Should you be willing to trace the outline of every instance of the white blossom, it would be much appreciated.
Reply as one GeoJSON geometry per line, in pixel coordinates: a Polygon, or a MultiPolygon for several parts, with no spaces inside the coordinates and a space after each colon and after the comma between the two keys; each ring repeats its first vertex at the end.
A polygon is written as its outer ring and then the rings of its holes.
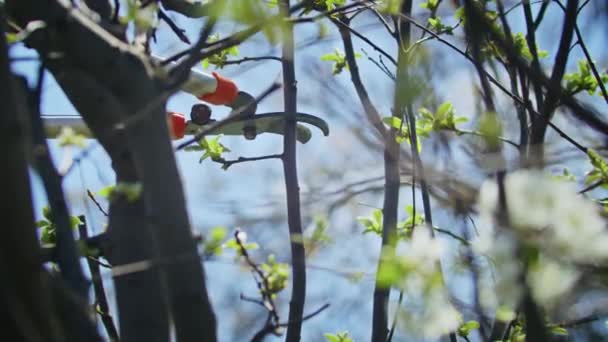
{"type": "Polygon", "coordinates": [[[558,301],[562,295],[570,290],[578,279],[580,275],[576,269],[553,261],[549,259],[542,258],[531,267],[528,273],[528,280],[534,298],[539,302],[547,306],[551,305],[558,301]]]}
{"type": "MultiPolygon", "coordinates": [[[[595,204],[578,194],[573,183],[556,180],[539,171],[516,171],[506,176],[505,181],[506,203],[510,226],[517,231],[520,240],[536,245],[545,252],[578,262],[591,262],[600,261],[608,258],[608,232],[595,204]]],[[[498,204],[498,191],[495,179],[490,179],[482,185],[479,198],[480,217],[488,224],[496,224],[495,216],[498,204]]]]}
{"type": "Polygon", "coordinates": [[[538,257],[531,261],[528,268],[527,280],[535,300],[546,306],[552,305],[572,288],[580,275],[572,265],[578,263],[593,263],[608,260],[608,232],[595,204],[577,193],[574,183],[557,180],[539,171],[522,170],[507,174],[504,181],[508,219],[508,227],[499,227],[497,218],[499,192],[495,179],[490,179],[481,186],[479,198],[480,236],[472,243],[476,252],[487,257],[494,269],[494,289],[482,285],[481,294],[482,304],[487,308],[507,307],[514,308],[521,295],[520,281],[522,269],[518,252],[520,247],[531,247],[538,251],[538,257]]]}
{"type": "Polygon", "coordinates": [[[410,240],[402,254],[398,256],[400,263],[407,265],[409,270],[404,275],[398,285],[403,289],[409,301],[404,307],[401,315],[403,323],[407,326],[407,330],[427,338],[436,338],[456,330],[461,323],[461,315],[449,301],[449,296],[443,282],[441,271],[438,266],[441,256],[445,249],[441,241],[433,238],[430,233],[428,227],[420,227],[415,229],[410,240]]]}

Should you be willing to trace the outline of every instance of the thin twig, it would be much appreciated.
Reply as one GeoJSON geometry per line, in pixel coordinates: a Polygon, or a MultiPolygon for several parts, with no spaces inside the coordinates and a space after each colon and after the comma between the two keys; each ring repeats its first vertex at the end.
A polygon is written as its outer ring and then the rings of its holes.
{"type": "Polygon", "coordinates": [[[258,161],[262,160],[275,159],[280,159],[284,156],[281,154],[272,154],[274,155],[270,155],[255,157],[240,157],[234,160],[226,160],[222,159],[215,161],[222,164],[222,169],[226,170],[231,166],[235,164],[247,162],[258,161]]]}
{"type": "Polygon", "coordinates": [[[606,313],[601,313],[603,314],[592,314],[592,315],[573,320],[561,322],[553,325],[565,328],[569,328],[574,327],[585,324],[591,323],[593,322],[601,319],[607,315],[606,313]]]}
{"type": "Polygon", "coordinates": [[[258,57],[246,57],[239,59],[234,60],[230,60],[223,62],[222,61],[222,65],[230,65],[239,64],[247,62],[264,61],[268,60],[281,61],[281,58],[273,56],[262,56],[258,57]]]}
{"type": "Polygon", "coordinates": [[[104,210],[100,203],[97,200],[92,192],[88,189],[86,189],[88,197],[89,197],[93,202],[97,207],[102,214],[107,217],[109,216],[106,210],[104,210]]]}
{"type": "MultiPolygon", "coordinates": [[[[319,314],[330,306],[330,304],[328,303],[326,303],[318,309],[311,313],[303,316],[301,321],[305,321],[319,314]]],[[[286,322],[282,323],[279,323],[278,327],[286,327],[293,323],[291,322],[286,322]]]]}
{"type": "Polygon", "coordinates": [[[158,11],[158,15],[160,19],[166,22],[171,29],[181,41],[185,43],[190,45],[192,43],[191,42],[185,33],[186,31],[178,26],[177,25],[163,10],[159,8],[158,11]]]}
{"type": "Polygon", "coordinates": [[[582,194],[583,194],[594,189],[595,189],[600,186],[606,183],[603,182],[605,181],[600,180],[584,188],[577,193],[582,194]]]}
{"type": "MultiPolygon", "coordinates": [[[[109,307],[103,283],[99,266],[95,259],[91,258],[87,258],[87,262],[90,274],[93,279],[93,287],[98,308],[97,312],[100,314],[102,322],[111,341],[114,342],[119,342],[119,336],[112,317],[110,314],[109,307]]],[[[86,222],[86,218],[84,216],[80,216],[81,223],[78,227],[81,240],[85,241],[88,237],[88,234],[86,222]]]]}
{"type": "Polygon", "coordinates": [[[349,25],[342,21],[333,19],[332,21],[337,25],[341,26],[348,30],[354,35],[369,45],[377,51],[383,55],[391,61],[393,65],[397,66],[397,63],[395,59],[383,49],[381,48],[366,37],[358,32],[349,25]]]}
{"type": "MultiPolygon", "coordinates": [[[[458,129],[455,131],[457,135],[458,134],[472,135],[480,137],[486,138],[490,137],[488,135],[480,132],[466,130],[458,129]]],[[[498,136],[499,137],[491,137],[497,139],[514,147],[519,150],[520,145],[515,142],[506,138],[498,136]]]]}

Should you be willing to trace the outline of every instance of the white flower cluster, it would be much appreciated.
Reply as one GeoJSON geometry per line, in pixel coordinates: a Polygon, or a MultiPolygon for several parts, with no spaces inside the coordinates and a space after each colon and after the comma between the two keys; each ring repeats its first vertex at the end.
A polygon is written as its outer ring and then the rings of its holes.
{"type": "Polygon", "coordinates": [[[393,284],[403,289],[408,301],[403,310],[401,317],[407,331],[424,336],[426,338],[436,338],[454,331],[458,328],[461,322],[461,316],[451,303],[442,279],[441,271],[438,266],[444,248],[441,242],[431,236],[428,228],[421,226],[413,231],[411,239],[405,248],[404,253],[398,256],[398,261],[404,271],[398,283],[393,284]]]}
{"type": "Polygon", "coordinates": [[[534,297],[539,303],[550,306],[561,296],[571,289],[580,275],[574,265],[582,263],[593,263],[608,260],[608,231],[596,205],[577,193],[574,183],[561,181],[539,171],[521,170],[506,175],[504,183],[509,227],[498,227],[497,215],[499,192],[495,178],[488,180],[481,187],[479,198],[479,213],[482,224],[479,238],[474,243],[474,247],[478,253],[489,257],[496,272],[496,290],[482,289],[481,297],[484,304],[489,306],[504,305],[513,308],[517,302],[521,291],[518,286],[521,269],[517,253],[518,247],[531,248],[538,252],[538,256],[529,266],[527,278],[534,297]]]}

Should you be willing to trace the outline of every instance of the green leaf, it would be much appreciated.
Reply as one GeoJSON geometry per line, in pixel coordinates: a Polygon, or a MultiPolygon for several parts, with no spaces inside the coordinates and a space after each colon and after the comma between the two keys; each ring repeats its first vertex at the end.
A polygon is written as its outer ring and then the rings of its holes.
{"type": "Polygon", "coordinates": [[[500,137],[502,133],[502,124],[496,113],[490,112],[486,112],[481,115],[479,122],[479,131],[484,139],[486,144],[489,149],[498,149],[500,146],[500,137]]]}
{"type": "Polygon", "coordinates": [[[591,184],[596,182],[600,182],[605,185],[608,185],[608,164],[603,159],[596,151],[592,149],[588,149],[587,152],[588,157],[593,167],[593,170],[587,173],[585,181],[586,184],[591,184]]]}
{"type": "Polygon", "coordinates": [[[84,148],[86,139],[84,135],[78,134],[70,127],[62,127],[57,139],[61,147],[73,146],[81,148],[84,148]]]}
{"type": "Polygon", "coordinates": [[[133,202],[137,200],[140,196],[142,191],[142,187],[141,183],[133,183],[121,182],[117,184],[105,187],[98,191],[98,195],[99,195],[111,201],[119,197],[120,196],[124,196],[128,202],[133,202]]]}
{"type": "Polygon", "coordinates": [[[41,230],[41,235],[40,239],[42,244],[49,245],[54,245],[56,242],[56,232],[52,225],[47,227],[41,230]]]}
{"type": "Polygon", "coordinates": [[[442,118],[448,115],[449,112],[453,110],[453,106],[451,102],[446,102],[442,104],[441,104],[438,109],[436,115],[438,117],[442,118]]]}
{"type": "Polygon", "coordinates": [[[326,333],[325,332],[324,336],[328,342],[353,342],[352,338],[350,337],[348,332],[344,331],[346,332],[340,332],[336,334],[326,333]]]}
{"type": "Polygon", "coordinates": [[[77,226],[84,224],[78,216],[70,216],[70,224],[72,228],[73,229],[75,229],[79,227],[77,226]]]}
{"type": "Polygon", "coordinates": [[[427,9],[432,12],[436,10],[439,4],[439,0],[428,0],[427,2],[420,4],[420,7],[423,8],[427,9]]]}
{"type": "Polygon", "coordinates": [[[204,151],[203,155],[199,159],[199,163],[202,163],[205,159],[210,158],[215,161],[222,160],[222,154],[230,151],[231,150],[219,142],[220,138],[224,135],[219,135],[211,139],[203,138],[199,141],[197,146],[190,149],[187,151],[204,151]]]}
{"type": "Polygon", "coordinates": [[[390,117],[384,117],[382,120],[383,122],[396,129],[400,129],[405,126],[407,125],[403,124],[401,118],[393,116],[388,116],[390,117]]]}
{"type": "Polygon", "coordinates": [[[275,295],[286,287],[289,274],[289,265],[284,263],[277,263],[274,255],[270,254],[267,259],[267,262],[260,265],[260,267],[264,274],[264,278],[266,279],[267,287],[259,290],[264,294],[275,295]]]}
{"type": "MultiPolygon", "coordinates": [[[[348,66],[345,54],[341,51],[336,48],[334,52],[325,54],[320,57],[321,61],[334,62],[332,72],[335,75],[340,74],[344,69],[348,70],[348,66]]],[[[356,58],[358,54],[355,54],[356,58]]]]}
{"type": "Polygon", "coordinates": [[[466,337],[470,334],[471,330],[475,330],[480,328],[480,326],[479,322],[472,320],[462,324],[458,329],[458,334],[461,336],[466,337]]]}
{"type": "Polygon", "coordinates": [[[496,314],[496,319],[502,322],[508,322],[514,319],[515,315],[514,311],[504,306],[502,306],[497,309],[496,314]]]}
{"type": "Polygon", "coordinates": [[[9,45],[19,42],[21,37],[16,33],[5,33],[6,43],[9,45]]]}
{"type": "Polygon", "coordinates": [[[39,228],[43,228],[47,227],[51,225],[51,222],[50,222],[46,220],[38,220],[40,221],[36,221],[35,226],[39,228]]]}
{"type": "Polygon", "coordinates": [[[568,335],[568,330],[565,328],[558,326],[551,326],[550,328],[550,332],[555,335],[559,335],[566,336],[568,335]]]}
{"type": "Polygon", "coordinates": [[[49,206],[45,206],[44,208],[43,206],[43,216],[46,220],[51,221],[52,221],[52,214],[49,206]]]}
{"type": "Polygon", "coordinates": [[[327,341],[330,342],[340,342],[340,338],[336,335],[335,334],[325,333],[324,335],[327,341]]]}
{"type": "Polygon", "coordinates": [[[362,234],[371,233],[375,233],[381,236],[382,234],[382,211],[379,209],[375,209],[371,217],[357,217],[357,221],[361,223],[365,228],[362,234]]]}
{"type": "Polygon", "coordinates": [[[402,0],[382,0],[380,1],[379,2],[379,8],[380,12],[387,14],[396,15],[400,14],[400,9],[402,0]]]}
{"type": "Polygon", "coordinates": [[[227,230],[223,227],[214,227],[208,235],[207,239],[205,239],[203,248],[205,255],[220,255],[222,252],[222,248],[223,242],[227,234],[227,230]]]}

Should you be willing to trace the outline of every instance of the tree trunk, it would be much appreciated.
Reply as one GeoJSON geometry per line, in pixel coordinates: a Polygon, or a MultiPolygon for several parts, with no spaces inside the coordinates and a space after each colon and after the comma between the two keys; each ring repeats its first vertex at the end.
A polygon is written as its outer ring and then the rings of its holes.
{"type": "Polygon", "coordinates": [[[41,2],[30,0],[8,0],[7,6],[14,20],[22,26],[33,20],[44,20],[48,27],[42,32],[33,34],[27,43],[36,48],[66,93],[111,157],[119,179],[133,179],[142,182],[142,204],[135,212],[119,210],[116,203],[110,209],[121,213],[111,219],[110,240],[112,244],[109,248],[115,263],[148,260],[160,273],[160,278],[152,272],[134,272],[117,281],[117,287],[124,281],[124,290],[119,296],[121,332],[125,323],[142,325],[138,331],[154,340],[162,340],[167,334],[162,298],[168,299],[171,318],[175,325],[178,341],[216,341],[215,317],[206,292],[204,273],[190,229],[183,191],[171,145],[165,117],[165,103],[162,88],[162,73],[149,63],[148,58],[116,38],[80,12],[69,10],[56,2],[41,2]],[[116,125],[130,118],[134,124],[127,124],[121,134],[117,134],[116,125]],[[151,315],[150,319],[161,324],[156,326],[139,318],[143,313],[151,315]],[[48,58],[50,52],[62,54],[63,58],[48,58]],[[162,279],[166,280],[166,292],[163,284],[162,279]],[[118,165],[125,165],[126,171],[118,165]]]}

